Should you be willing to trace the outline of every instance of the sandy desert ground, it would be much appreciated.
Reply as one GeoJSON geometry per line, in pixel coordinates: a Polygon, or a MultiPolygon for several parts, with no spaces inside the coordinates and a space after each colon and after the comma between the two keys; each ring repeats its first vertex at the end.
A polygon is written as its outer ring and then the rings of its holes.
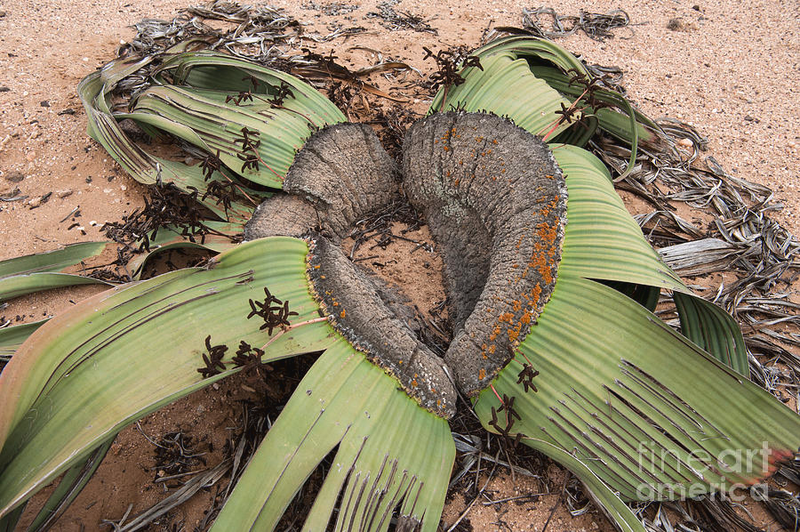
{"type": "MultiPolygon", "coordinates": [[[[622,8],[631,17],[631,27],[614,30],[615,38],[597,42],[579,32],[558,42],[592,63],[620,66],[629,97],[646,113],[655,118],[670,117],[687,122],[709,139],[709,152],[730,174],[773,188],[775,202],[784,206],[771,215],[794,234],[800,233],[800,7],[797,1],[727,0],[718,2],[661,0],[597,0],[589,4],[573,0],[546,3],[561,14],[576,14],[582,9],[600,13],[622,8]]],[[[180,0],[116,0],[91,2],[0,0],[0,200],[0,255],[0,259],[54,249],[63,244],[102,238],[99,228],[141,206],[144,188],[123,173],[99,146],[86,136],[86,117],[74,89],[81,78],[114,57],[117,46],[133,37],[132,24],[146,17],[170,19],[186,4],[180,0]]],[[[353,46],[368,47],[429,74],[433,65],[423,61],[423,46],[436,51],[458,45],[476,46],[487,27],[520,25],[522,9],[539,6],[512,2],[402,1],[394,7],[422,16],[436,32],[388,31],[367,14],[379,10],[375,0],[360,3],[349,13],[332,17],[299,2],[277,0],[271,3],[308,24],[307,30],[328,34],[332,24],[361,25],[367,33],[310,46],[322,54],[334,51],[343,65],[360,65],[376,61],[374,54],[353,46]]],[[[120,438],[97,477],[59,525],[58,530],[96,530],[101,519],[119,519],[131,503],[134,513],[155,501],[161,488],[141,487],[152,480],[152,449],[141,434],[129,429],[120,438]]],[[[192,402],[179,403],[143,423],[144,430],[152,434],[168,432],[176,426],[199,431],[228,426],[238,413],[236,399],[247,394],[227,384],[222,393],[203,392],[192,402]],[[222,413],[214,418],[202,413],[213,410],[222,413]]],[[[549,495],[501,505],[475,505],[467,515],[474,530],[541,530],[558,496],[549,495]]],[[[16,301],[0,314],[19,315],[30,321],[60,311],[90,289],[16,301]]],[[[573,519],[561,504],[547,528],[551,531],[611,529],[596,511],[573,519]]],[[[492,486],[497,499],[540,492],[541,480],[503,477],[492,486]]],[[[173,518],[192,528],[202,517],[202,501],[173,518]]],[[[456,493],[445,519],[451,524],[470,501],[456,493]]],[[[765,515],[760,526],[775,530],[765,515]]],[[[542,474],[551,479],[562,473],[556,472],[542,474]]]]}

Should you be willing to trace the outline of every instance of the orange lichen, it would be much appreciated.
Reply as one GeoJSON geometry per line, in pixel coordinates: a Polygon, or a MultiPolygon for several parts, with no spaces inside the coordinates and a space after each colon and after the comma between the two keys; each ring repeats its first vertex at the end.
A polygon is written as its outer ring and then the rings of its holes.
{"type": "Polygon", "coordinates": [[[531,292],[532,297],[532,301],[534,305],[537,304],[541,296],[542,289],[539,283],[537,283],[534,287],[531,292]]]}
{"type": "Polygon", "coordinates": [[[486,374],[486,372],[484,368],[481,368],[478,375],[480,380],[482,380],[485,378],[486,374]]]}
{"type": "Polygon", "coordinates": [[[344,319],[346,315],[346,311],[343,309],[340,314],[340,318],[344,319]]]}

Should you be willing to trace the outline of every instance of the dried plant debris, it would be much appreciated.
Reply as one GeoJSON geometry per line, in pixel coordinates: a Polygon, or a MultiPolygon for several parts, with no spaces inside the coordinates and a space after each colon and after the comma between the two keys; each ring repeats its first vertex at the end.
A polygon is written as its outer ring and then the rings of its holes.
{"type": "Polygon", "coordinates": [[[157,237],[159,229],[168,226],[179,231],[182,236],[193,242],[200,240],[211,231],[202,222],[210,217],[198,205],[195,193],[188,195],[181,192],[172,184],[161,184],[149,188],[144,199],[145,206],[124,217],[122,222],[108,222],[100,229],[111,240],[123,245],[128,253],[150,251],[150,241],[157,237]]]}
{"type": "MultiPolygon", "coordinates": [[[[800,358],[785,347],[797,345],[800,322],[774,315],[776,311],[791,313],[785,306],[787,293],[800,268],[800,242],[770,217],[770,213],[781,206],[772,203],[772,190],[731,175],[709,156],[700,161],[707,142],[693,127],[674,120],[660,120],[661,133],[667,141],[659,151],[640,150],[634,170],[617,184],[618,188],[632,191],[657,209],[637,217],[651,243],[660,249],[668,263],[685,276],[706,275],[721,272],[736,273],[737,280],[707,291],[707,298],[719,304],[740,320],[748,345],[755,354],[764,355],[772,368],[780,362],[788,365],[788,384],[800,385],[800,358]],[[705,227],[699,227],[675,214],[674,202],[684,203],[711,222],[705,227]]],[[[611,138],[592,142],[593,151],[613,168],[622,170],[627,164],[630,151],[611,138]]],[[[764,376],[765,370],[756,359],[751,359],[754,374],[764,376]]]]}
{"type": "Polygon", "coordinates": [[[383,106],[377,107],[374,111],[374,117],[371,123],[378,126],[377,134],[380,139],[382,145],[392,157],[398,160],[401,154],[404,135],[407,130],[421,115],[406,106],[393,104],[388,107],[383,106]]]}
{"type": "Polygon", "coordinates": [[[302,7],[303,9],[319,11],[328,16],[339,16],[348,14],[359,9],[358,5],[349,4],[342,2],[330,2],[318,3],[312,0],[303,4],[302,7]]]}
{"type": "Polygon", "coordinates": [[[606,13],[594,13],[581,10],[579,15],[559,15],[552,7],[541,7],[534,9],[523,9],[522,27],[534,36],[550,39],[566,37],[580,30],[594,40],[602,41],[614,37],[613,29],[626,27],[630,28],[630,17],[625,11],[617,9],[606,13]],[[547,28],[543,18],[549,18],[551,28],[547,28]]]}
{"type": "Polygon", "coordinates": [[[205,6],[187,7],[181,14],[169,21],[154,19],[146,19],[136,24],[137,36],[119,50],[120,55],[158,55],[178,45],[186,45],[194,40],[204,42],[206,47],[213,49],[223,49],[235,56],[247,57],[276,68],[286,67],[292,63],[293,55],[290,48],[296,47],[306,38],[317,42],[331,40],[348,33],[340,29],[327,36],[305,35],[301,24],[283,10],[265,5],[253,6],[222,0],[216,0],[205,6]],[[206,24],[205,19],[225,22],[229,26],[217,29],[206,24]]]}
{"type": "MultiPolygon", "coordinates": [[[[153,442],[155,446],[154,459],[155,465],[152,469],[157,472],[153,482],[167,482],[176,480],[196,467],[207,465],[204,458],[205,452],[199,452],[194,449],[197,443],[194,437],[185,433],[180,429],[166,434],[157,442],[153,442]]],[[[175,487],[173,484],[167,487],[175,487]]]]}
{"type": "Polygon", "coordinates": [[[469,55],[469,49],[465,47],[458,47],[448,50],[440,50],[435,53],[426,47],[422,47],[425,52],[424,60],[431,59],[436,63],[437,69],[424,84],[424,86],[434,92],[443,87],[458,86],[466,81],[460,74],[462,69],[468,67],[473,67],[483,70],[478,57],[469,55]]]}
{"type": "Polygon", "coordinates": [[[429,25],[422,16],[416,15],[406,11],[398,11],[393,7],[400,3],[400,0],[388,0],[378,4],[379,12],[371,12],[367,14],[367,18],[378,18],[383,26],[391,31],[404,30],[412,30],[418,32],[424,32],[438,35],[438,31],[429,25]]]}

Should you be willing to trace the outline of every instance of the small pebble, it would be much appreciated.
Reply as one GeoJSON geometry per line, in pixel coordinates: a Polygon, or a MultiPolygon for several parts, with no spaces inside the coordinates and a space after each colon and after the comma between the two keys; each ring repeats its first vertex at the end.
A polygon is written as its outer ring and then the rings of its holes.
{"type": "Polygon", "coordinates": [[[60,198],[65,198],[73,194],[73,191],[70,189],[63,189],[65,190],[60,190],[56,192],[56,195],[60,198]]]}
{"type": "Polygon", "coordinates": [[[680,146],[688,148],[692,147],[692,142],[690,139],[686,138],[682,138],[676,143],[680,146]]]}

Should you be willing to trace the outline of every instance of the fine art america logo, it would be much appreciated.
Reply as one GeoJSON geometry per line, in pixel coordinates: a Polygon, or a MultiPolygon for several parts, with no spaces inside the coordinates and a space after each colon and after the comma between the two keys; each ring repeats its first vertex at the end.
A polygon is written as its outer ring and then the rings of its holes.
{"type": "Polygon", "coordinates": [[[658,445],[654,442],[640,443],[638,450],[638,461],[639,471],[645,481],[636,488],[638,500],[691,499],[707,494],[713,497],[717,491],[724,497],[734,502],[742,502],[748,495],[757,500],[764,500],[768,497],[769,487],[766,483],[741,482],[740,479],[757,479],[764,476],[770,468],[770,457],[773,453],[767,442],[763,442],[760,449],[732,449],[724,450],[715,457],[704,450],[695,450],[684,456],[679,457],[673,452],[658,445]],[[672,483],[663,483],[656,480],[666,478],[685,480],[672,483]],[[713,486],[710,494],[709,485],[713,486]]]}

